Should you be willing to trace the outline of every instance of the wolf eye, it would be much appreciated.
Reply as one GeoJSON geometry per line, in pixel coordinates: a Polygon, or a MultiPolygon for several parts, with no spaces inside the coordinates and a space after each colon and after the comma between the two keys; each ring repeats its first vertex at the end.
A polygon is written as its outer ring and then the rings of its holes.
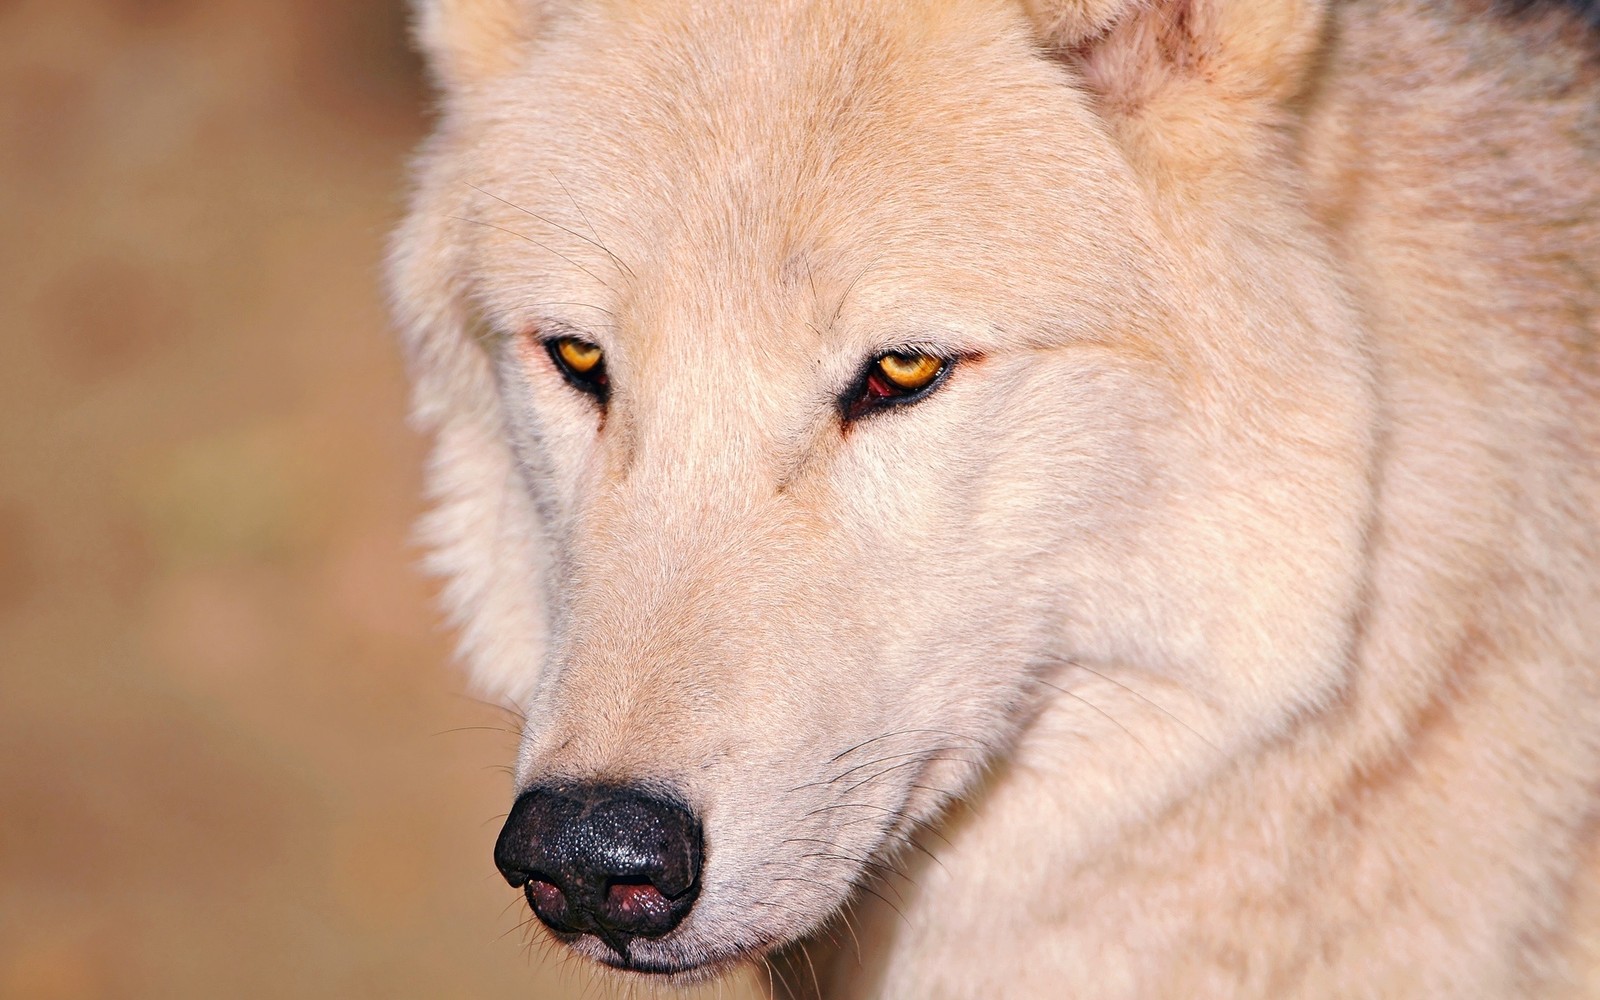
{"type": "Polygon", "coordinates": [[[929,394],[941,383],[953,364],[951,360],[937,355],[914,351],[891,351],[873,358],[847,397],[844,409],[847,419],[854,420],[880,407],[917,401],[929,394]]]}
{"type": "Polygon", "coordinates": [[[546,339],[546,347],[556,367],[572,385],[604,402],[607,396],[608,382],[602,350],[597,346],[572,336],[559,336],[546,339]]]}
{"type": "Polygon", "coordinates": [[[888,353],[877,359],[876,364],[879,374],[895,388],[904,392],[916,392],[928,387],[943,370],[946,363],[944,359],[924,354],[912,354],[888,353]]]}

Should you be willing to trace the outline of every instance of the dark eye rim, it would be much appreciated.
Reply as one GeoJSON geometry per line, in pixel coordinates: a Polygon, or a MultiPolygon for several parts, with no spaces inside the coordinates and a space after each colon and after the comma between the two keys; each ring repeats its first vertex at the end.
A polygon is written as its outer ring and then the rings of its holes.
{"type": "Polygon", "coordinates": [[[840,398],[840,411],[845,422],[852,423],[888,408],[922,402],[944,385],[961,360],[960,356],[925,348],[905,347],[878,352],[867,359],[860,373],[840,398]],[[941,368],[928,384],[916,390],[904,390],[894,385],[882,376],[879,366],[884,358],[893,355],[918,355],[927,355],[941,361],[941,368]]]}
{"type": "Polygon", "coordinates": [[[600,349],[589,340],[566,333],[558,333],[542,338],[546,352],[555,368],[571,386],[596,399],[602,405],[607,402],[609,395],[609,381],[603,349],[600,361],[588,372],[579,372],[572,368],[561,355],[558,346],[561,341],[572,341],[600,349]]]}

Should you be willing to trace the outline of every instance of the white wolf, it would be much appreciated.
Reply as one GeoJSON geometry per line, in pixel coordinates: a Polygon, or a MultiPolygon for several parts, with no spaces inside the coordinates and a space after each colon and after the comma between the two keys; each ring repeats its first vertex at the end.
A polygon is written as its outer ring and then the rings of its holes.
{"type": "Polygon", "coordinates": [[[640,979],[683,981],[769,958],[778,990],[835,997],[1531,997],[1600,990],[1594,955],[1600,750],[1600,54],[1569,6],[1533,3],[1502,12],[1464,0],[946,0],[421,0],[418,27],[444,96],[392,267],[422,424],[437,436],[430,533],[476,682],[523,705],[529,717],[497,863],[555,935],[576,951],[640,979]]]}

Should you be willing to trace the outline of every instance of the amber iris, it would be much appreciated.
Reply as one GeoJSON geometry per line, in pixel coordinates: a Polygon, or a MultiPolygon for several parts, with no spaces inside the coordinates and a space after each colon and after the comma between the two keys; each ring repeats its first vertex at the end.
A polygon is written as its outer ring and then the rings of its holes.
{"type": "Polygon", "coordinates": [[[951,359],[915,351],[893,351],[871,358],[860,380],[842,402],[845,420],[854,421],[884,406],[916,402],[932,392],[942,381],[952,364],[951,359]]]}
{"type": "Polygon", "coordinates": [[[572,336],[552,337],[546,341],[546,347],[553,361],[569,383],[604,403],[608,393],[608,382],[603,351],[596,345],[572,336]]]}
{"type": "Polygon", "coordinates": [[[904,392],[916,392],[929,386],[944,369],[947,363],[944,359],[932,355],[916,353],[910,354],[890,353],[882,356],[876,362],[879,373],[891,386],[904,392]]]}
{"type": "Polygon", "coordinates": [[[586,374],[592,372],[601,362],[603,356],[600,347],[569,337],[561,337],[554,340],[554,349],[567,368],[576,374],[586,374]]]}

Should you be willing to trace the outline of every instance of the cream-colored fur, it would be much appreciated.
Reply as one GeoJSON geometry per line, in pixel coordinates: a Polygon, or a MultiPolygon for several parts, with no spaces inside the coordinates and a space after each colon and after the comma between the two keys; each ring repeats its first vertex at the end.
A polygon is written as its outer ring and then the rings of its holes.
{"type": "MultiPolygon", "coordinates": [[[[682,927],[631,954],[690,978],[767,957],[779,991],[835,997],[1545,997],[1598,995],[1596,829],[1600,776],[1600,48],[1557,6],[1502,16],[1452,3],[1265,0],[772,0],[423,0],[418,24],[444,93],[392,270],[422,425],[437,436],[429,534],[475,680],[527,710],[518,787],[550,776],[671,783],[704,819],[707,859],[699,901],[682,927]],[[948,382],[924,401],[845,422],[837,400],[869,358],[897,347],[959,355],[948,382]],[[539,340],[563,332],[604,348],[612,395],[603,408],[561,380],[539,340]]],[[[581,938],[579,952],[615,961],[598,940],[581,938]]]]}

